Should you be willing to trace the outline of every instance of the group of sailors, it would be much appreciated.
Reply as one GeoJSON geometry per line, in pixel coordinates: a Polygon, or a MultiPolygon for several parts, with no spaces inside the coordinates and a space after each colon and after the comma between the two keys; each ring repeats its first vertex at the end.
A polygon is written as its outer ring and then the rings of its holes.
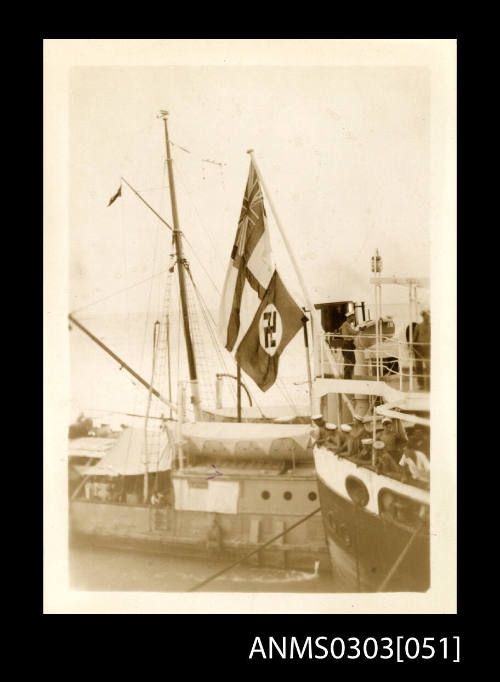
{"type": "MultiPolygon", "coordinates": [[[[417,379],[419,388],[427,391],[430,390],[430,348],[431,336],[430,311],[427,307],[421,312],[422,322],[414,325],[413,333],[409,350],[414,360],[417,379]]],[[[352,379],[356,362],[356,338],[363,326],[357,326],[354,311],[348,310],[345,315],[345,320],[338,331],[342,338],[343,374],[343,379],[352,379]]]]}
{"type": "Polygon", "coordinates": [[[393,421],[388,417],[382,418],[382,430],[377,430],[375,440],[372,433],[373,423],[371,418],[365,420],[362,416],[354,415],[352,424],[342,424],[339,429],[335,423],[325,423],[322,415],[316,415],[313,420],[320,430],[316,443],[325,447],[338,455],[355,459],[361,462],[374,463],[377,472],[387,474],[403,474],[403,478],[410,477],[415,480],[428,481],[430,468],[429,458],[423,450],[429,451],[424,438],[419,437],[418,433],[408,438],[401,423],[396,429],[393,421]]]}
{"type": "MultiPolygon", "coordinates": [[[[140,496],[138,492],[127,492],[125,489],[125,484],[121,477],[92,477],[88,478],[83,487],[85,500],[94,501],[136,504],[140,503],[140,496]]],[[[162,491],[157,487],[153,487],[153,491],[148,498],[148,503],[153,506],[164,507],[173,506],[173,491],[168,487],[162,491]]]]}
{"type": "Polygon", "coordinates": [[[109,501],[118,502],[120,494],[119,487],[112,477],[103,477],[103,480],[97,480],[94,476],[87,479],[84,485],[84,495],[87,500],[109,501]]]}

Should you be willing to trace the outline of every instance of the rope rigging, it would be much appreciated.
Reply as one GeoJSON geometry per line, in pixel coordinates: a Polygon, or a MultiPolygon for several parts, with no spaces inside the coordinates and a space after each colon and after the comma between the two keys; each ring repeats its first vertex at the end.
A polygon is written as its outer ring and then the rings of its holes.
{"type": "MultiPolygon", "coordinates": [[[[192,277],[190,270],[188,270],[191,282],[198,299],[202,313],[204,317],[206,326],[210,334],[213,346],[224,369],[225,375],[230,375],[224,356],[221,350],[222,345],[216,332],[217,326],[210,311],[196,285],[192,277]]],[[[252,402],[256,405],[262,417],[265,418],[265,415],[260,406],[253,395],[248,391],[247,387],[244,388],[248,392],[252,402]]],[[[230,384],[230,389],[233,395],[234,400],[236,405],[237,399],[236,392],[233,384],[230,384]]],[[[235,366],[236,366],[236,362],[232,356],[230,356],[235,366]]]]}
{"type": "MultiPolygon", "coordinates": [[[[182,262],[176,262],[167,269],[170,274],[176,263],[185,269],[188,274],[196,296],[201,314],[220,365],[224,370],[225,375],[229,373],[217,332],[217,326],[209,309],[194,282],[190,268],[186,259],[182,257],[182,262]]],[[[84,306],[79,307],[75,312],[87,309],[142,284],[150,282],[147,301],[147,308],[141,352],[141,366],[144,360],[144,355],[151,314],[153,283],[156,278],[166,273],[167,268],[138,282],[123,288],[84,306]]],[[[158,213],[132,185],[122,175],[121,180],[157,218],[164,226],[174,233],[174,228],[162,217],[164,192],[161,196],[162,204],[158,213]]],[[[184,179],[183,172],[178,172],[185,191],[193,206],[200,224],[211,244],[215,242],[205,225],[184,179]]],[[[219,289],[199,258],[194,248],[183,232],[177,229],[176,234],[183,238],[216,292],[220,295],[219,289]]],[[[276,385],[287,405],[298,415],[298,411],[291,396],[281,378],[279,378],[276,385]]],[[[155,239],[153,262],[153,272],[156,268],[160,230],[157,224],[155,239]]],[[[179,325],[178,331],[177,376],[180,377],[180,308],[178,319],[179,325]]],[[[204,163],[209,163],[221,168],[227,164],[208,158],[199,158],[204,163]]],[[[191,150],[171,141],[172,145],[180,149],[186,153],[191,154],[191,150]]],[[[200,347],[200,356],[204,348],[200,333],[195,330],[198,335],[197,342],[200,347]]],[[[165,189],[165,176],[166,166],[164,162],[163,169],[163,177],[161,189],[165,189]]],[[[252,395],[254,403],[264,418],[265,413],[252,395]]],[[[130,322],[127,296],[127,325],[129,329],[130,322]]],[[[195,312],[193,307],[190,312],[196,327],[195,312]]],[[[234,386],[230,384],[231,390],[236,401],[234,386]]],[[[161,112],[161,119],[165,112],[161,112]]]]}
{"type": "MultiPolygon", "coordinates": [[[[196,215],[198,219],[199,223],[207,237],[211,246],[213,245],[214,241],[213,235],[209,231],[201,217],[200,213],[194,200],[192,194],[188,188],[184,178],[184,175],[178,163],[177,168],[178,175],[181,181],[181,183],[194,209],[196,215]]],[[[223,271],[223,265],[219,259],[219,254],[216,250],[212,248],[216,260],[218,261],[223,271]]],[[[218,294],[219,293],[218,289],[215,284],[213,284],[218,294]]],[[[192,250],[195,251],[190,244],[192,250]]]]}
{"type": "Polygon", "coordinates": [[[163,275],[168,272],[168,268],[156,273],[140,281],[116,291],[102,298],[85,305],[72,311],[71,314],[74,314],[105,301],[113,297],[125,292],[142,284],[144,284],[155,278],[163,275]]]}

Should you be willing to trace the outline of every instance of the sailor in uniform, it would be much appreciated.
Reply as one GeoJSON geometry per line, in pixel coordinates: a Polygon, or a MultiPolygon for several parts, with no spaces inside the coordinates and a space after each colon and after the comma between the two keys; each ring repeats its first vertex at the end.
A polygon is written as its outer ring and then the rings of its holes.
{"type": "Polygon", "coordinates": [[[354,420],[352,426],[352,430],[350,434],[351,442],[351,455],[356,455],[359,453],[361,446],[361,440],[366,436],[366,432],[363,419],[360,415],[355,414],[353,417],[354,420]]]}
{"type": "Polygon", "coordinates": [[[417,480],[428,481],[430,474],[430,462],[424,453],[416,449],[416,438],[411,438],[408,443],[400,460],[399,465],[407,468],[412,478],[417,480]]]}
{"type": "Polygon", "coordinates": [[[391,455],[387,452],[385,444],[382,440],[377,440],[373,445],[376,455],[375,465],[378,473],[395,473],[401,471],[391,455]]]}
{"type": "Polygon", "coordinates": [[[382,421],[383,431],[377,435],[378,440],[384,443],[385,447],[385,451],[395,458],[396,461],[399,461],[401,453],[401,446],[407,443],[408,439],[406,436],[401,435],[394,430],[394,426],[392,420],[386,416],[382,421]]]}
{"type": "Polygon", "coordinates": [[[430,314],[430,310],[426,309],[421,314],[424,321],[417,325],[414,333],[413,340],[414,345],[413,348],[416,359],[415,364],[415,369],[417,376],[418,384],[420,388],[428,391],[430,388],[430,347],[431,337],[430,314]]]}
{"type": "Polygon", "coordinates": [[[351,456],[351,440],[350,435],[352,431],[352,427],[348,424],[342,424],[340,428],[339,437],[339,442],[340,448],[336,454],[341,454],[345,453],[345,456],[351,456]]]}
{"type": "Polygon", "coordinates": [[[337,425],[333,423],[325,423],[326,436],[324,444],[328,449],[335,451],[339,448],[340,444],[340,440],[337,425]]]}
{"type": "Polygon", "coordinates": [[[354,311],[347,311],[346,315],[346,319],[340,328],[340,332],[343,337],[342,351],[344,359],[344,379],[352,379],[355,361],[354,344],[354,337],[357,333],[357,330],[354,325],[355,319],[354,311]]]}
{"type": "Polygon", "coordinates": [[[320,412],[319,414],[313,415],[311,419],[315,426],[312,430],[312,434],[315,441],[317,445],[324,444],[327,434],[326,435],[325,422],[323,416],[320,412]]]}

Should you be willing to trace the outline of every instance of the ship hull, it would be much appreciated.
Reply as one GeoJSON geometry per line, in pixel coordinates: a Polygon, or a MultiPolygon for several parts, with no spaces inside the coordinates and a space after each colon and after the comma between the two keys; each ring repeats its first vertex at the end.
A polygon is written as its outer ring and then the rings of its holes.
{"type": "MultiPolygon", "coordinates": [[[[410,526],[395,522],[384,515],[356,504],[342,490],[346,477],[354,475],[362,477],[361,468],[330,453],[330,469],[325,471],[324,464],[325,453],[321,453],[323,460],[318,468],[318,486],[321,509],[334,581],[341,580],[352,592],[374,592],[379,590],[391,592],[426,592],[430,585],[430,554],[429,527],[427,523],[410,526]]],[[[372,493],[374,487],[384,490],[388,488],[387,478],[369,471],[364,472],[367,486],[372,493]],[[370,487],[368,478],[374,479],[370,487]]]]}
{"type": "MultiPolygon", "coordinates": [[[[230,560],[240,559],[299,521],[304,516],[318,508],[316,480],[286,481],[256,479],[241,483],[242,490],[237,513],[224,513],[204,510],[160,508],[149,505],[136,505],[80,499],[70,501],[70,541],[97,546],[167,554],[180,556],[230,560]],[[222,540],[219,548],[210,547],[207,541],[209,528],[214,516],[220,528],[222,540]],[[289,490],[294,495],[289,502],[282,495],[289,490]],[[261,495],[260,487],[271,493],[266,500],[261,495]],[[285,511],[292,501],[296,502],[291,513],[285,511]]],[[[327,571],[329,562],[321,514],[318,512],[276,541],[247,560],[249,564],[263,567],[288,568],[313,571],[318,560],[327,571]]]]}

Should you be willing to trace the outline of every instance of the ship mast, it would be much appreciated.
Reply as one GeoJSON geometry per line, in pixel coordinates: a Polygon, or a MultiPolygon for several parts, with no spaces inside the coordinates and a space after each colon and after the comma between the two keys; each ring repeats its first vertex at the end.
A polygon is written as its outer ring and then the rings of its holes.
{"type": "Polygon", "coordinates": [[[167,123],[168,111],[161,111],[159,117],[163,119],[164,125],[170,193],[173,224],[173,241],[175,245],[179,286],[184,332],[187,354],[191,387],[193,408],[196,421],[200,420],[201,416],[198,381],[197,377],[196,364],[190,328],[190,323],[187,302],[186,288],[184,272],[184,264],[182,244],[182,233],[179,226],[173,169],[167,123]]]}

